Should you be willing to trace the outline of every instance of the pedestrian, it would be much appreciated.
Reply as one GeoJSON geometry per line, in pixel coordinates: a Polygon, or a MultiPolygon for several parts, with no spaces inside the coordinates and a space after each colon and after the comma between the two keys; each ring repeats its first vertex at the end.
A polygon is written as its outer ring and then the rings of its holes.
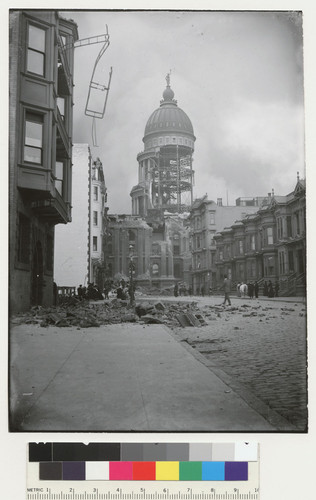
{"type": "Polygon", "coordinates": [[[78,293],[79,300],[82,300],[83,296],[83,291],[82,284],[80,284],[77,290],[77,295],[78,293]]]}
{"type": "Polygon", "coordinates": [[[192,288],[190,285],[188,291],[190,297],[192,294],[192,288]]]}
{"type": "Polygon", "coordinates": [[[280,296],[278,295],[279,291],[279,283],[280,282],[276,281],[274,289],[275,289],[275,297],[276,297],[280,296]]]}
{"type": "Polygon", "coordinates": [[[254,288],[255,298],[258,298],[259,290],[259,285],[257,281],[256,281],[254,285],[254,288]]]}
{"type": "Polygon", "coordinates": [[[227,304],[226,303],[226,301],[228,301],[228,305],[231,305],[230,297],[229,296],[231,288],[231,284],[229,278],[228,280],[227,275],[224,275],[224,280],[223,284],[224,292],[224,300],[223,305],[227,304]]]}
{"type": "Polygon", "coordinates": [[[241,297],[240,288],[241,283],[239,282],[238,281],[237,288],[237,297],[241,297]]]}
{"type": "Polygon", "coordinates": [[[268,296],[269,298],[273,298],[274,297],[274,293],[273,286],[271,280],[269,280],[268,285],[268,296]]]}
{"type": "Polygon", "coordinates": [[[253,299],[254,293],[254,286],[252,282],[251,281],[248,285],[248,292],[249,298],[253,299]]]}
{"type": "Polygon", "coordinates": [[[177,297],[178,297],[178,290],[179,292],[178,288],[178,284],[176,283],[174,287],[174,296],[177,297]]]}
{"type": "Polygon", "coordinates": [[[268,296],[268,285],[266,281],[264,281],[263,294],[264,296],[268,296]]]}

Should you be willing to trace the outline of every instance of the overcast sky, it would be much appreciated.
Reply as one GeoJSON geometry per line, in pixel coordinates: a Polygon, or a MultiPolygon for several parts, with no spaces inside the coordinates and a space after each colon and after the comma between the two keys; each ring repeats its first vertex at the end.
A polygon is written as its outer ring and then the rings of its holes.
{"type": "Polygon", "coordinates": [[[238,196],[264,196],[274,188],[275,194],[286,195],[295,187],[297,170],[301,177],[305,177],[302,21],[299,13],[273,12],[230,12],[146,11],[142,12],[66,11],[63,16],[72,18],[78,25],[80,39],[104,33],[107,24],[110,37],[110,45],[100,61],[96,81],[106,84],[111,65],[114,69],[105,118],[96,122],[98,147],[93,147],[92,134],[92,119],[84,115],[89,83],[95,60],[101,48],[99,44],[75,49],[74,142],[90,143],[93,157],[99,156],[103,164],[108,192],[108,204],[110,213],[131,213],[130,189],[137,183],[138,162],[135,156],[144,149],[142,140],[147,119],[159,105],[166,84],[165,77],[171,68],[171,85],[178,103],[191,119],[196,137],[194,160],[195,179],[194,198],[208,194],[209,199],[223,198],[223,203],[233,204],[238,196]]]}

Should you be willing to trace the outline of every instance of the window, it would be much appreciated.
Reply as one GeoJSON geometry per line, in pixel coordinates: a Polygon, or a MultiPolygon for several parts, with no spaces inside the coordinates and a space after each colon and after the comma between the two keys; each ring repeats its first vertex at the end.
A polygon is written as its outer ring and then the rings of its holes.
{"type": "Polygon", "coordinates": [[[268,245],[272,245],[273,243],[273,229],[272,227],[268,227],[267,230],[267,241],[268,245]]]}
{"type": "Polygon", "coordinates": [[[274,261],[274,257],[267,257],[265,261],[265,275],[267,276],[271,276],[275,274],[275,268],[274,261]]]}
{"type": "Polygon", "coordinates": [[[98,249],[98,245],[97,236],[93,236],[93,251],[97,251],[98,249]]]}
{"type": "Polygon", "coordinates": [[[156,264],[153,264],[152,269],[152,273],[155,277],[156,276],[159,274],[159,268],[158,264],[154,263],[156,264]]]}
{"type": "Polygon", "coordinates": [[[98,213],[97,211],[93,211],[93,225],[96,226],[98,225],[98,213]]]}
{"type": "Polygon", "coordinates": [[[55,183],[55,187],[61,196],[63,196],[63,188],[64,170],[64,166],[63,162],[59,161],[56,161],[55,178],[56,176],[55,183]]]}
{"type": "Polygon", "coordinates": [[[29,218],[24,215],[20,212],[18,223],[18,234],[17,257],[17,261],[27,264],[29,263],[30,251],[30,239],[31,231],[30,222],[29,218]]]}
{"type": "Polygon", "coordinates": [[[210,215],[210,224],[214,225],[215,223],[215,213],[211,212],[210,215]]]}
{"type": "Polygon", "coordinates": [[[251,235],[250,239],[251,249],[251,250],[255,250],[255,235],[251,235]]]}
{"type": "Polygon", "coordinates": [[[300,216],[299,212],[297,212],[295,213],[296,225],[296,234],[299,235],[300,233],[300,216]]]}
{"type": "Polygon", "coordinates": [[[176,256],[180,255],[180,247],[178,241],[176,245],[175,243],[173,246],[173,255],[177,255],[176,256]]]}
{"type": "Polygon", "coordinates": [[[35,163],[40,165],[42,164],[43,148],[42,150],[43,142],[43,116],[32,112],[26,111],[25,120],[25,131],[24,154],[24,161],[35,163]]]}
{"type": "Polygon", "coordinates": [[[291,217],[290,215],[286,217],[287,225],[287,237],[292,237],[292,215],[291,217]]]}
{"type": "Polygon", "coordinates": [[[98,201],[98,186],[94,186],[93,191],[93,197],[94,201],[98,201]]]}
{"type": "Polygon", "coordinates": [[[244,250],[243,245],[243,240],[239,240],[239,254],[243,254],[244,250]]]}
{"type": "Polygon", "coordinates": [[[128,233],[129,237],[129,241],[131,241],[135,242],[136,240],[136,236],[134,231],[133,230],[129,230],[128,233]]]}
{"type": "Polygon", "coordinates": [[[57,106],[60,114],[63,121],[65,120],[65,98],[60,96],[58,97],[57,98],[57,106]]]}
{"type": "Polygon", "coordinates": [[[65,47],[67,43],[67,39],[65,35],[60,35],[60,38],[62,42],[64,47],[65,47]]]}
{"type": "Polygon", "coordinates": [[[285,255],[284,251],[281,251],[279,254],[279,273],[281,274],[285,274],[285,255]]]}
{"type": "Polygon", "coordinates": [[[28,27],[28,39],[27,62],[27,71],[43,76],[45,72],[45,37],[46,33],[45,30],[30,24],[28,27]]]}
{"type": "Polygon", "coordinates": [[[288,254],[289,270],[289,272],[294,272],[295,268],[294,270],[294,256],[293,251],[289,251],[288,254]]]}
{"type": "Polygon", "coordinates": [[[213,245],[215,243],[213,239],[213,237],[216,232],[215,230],[210,230],[209,235],[210,233],[210,244],[213,245]]]}

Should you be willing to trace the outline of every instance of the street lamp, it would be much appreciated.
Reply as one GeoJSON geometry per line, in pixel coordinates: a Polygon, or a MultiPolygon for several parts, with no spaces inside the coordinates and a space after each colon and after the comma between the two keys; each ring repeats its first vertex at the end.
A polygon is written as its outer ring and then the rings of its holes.
{"type": "Polygon", "coordinates": [[[133,306],[134,300],[134,291],[133,274],[135,269],[135,265],[133,261],[133,253],[134,247],[131,243],[129,246],[129,262],[130,282],[129,290],[130,300],[130,305],[133,306]]]}

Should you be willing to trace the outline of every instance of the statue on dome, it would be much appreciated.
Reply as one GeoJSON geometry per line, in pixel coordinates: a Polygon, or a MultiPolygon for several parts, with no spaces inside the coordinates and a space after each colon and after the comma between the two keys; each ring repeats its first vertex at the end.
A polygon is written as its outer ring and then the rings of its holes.
{"type": "Polygon", "coordinates": [[[168,88],[170,85],[170,77],[171,69],[170,71],[166,76],[166,80],[168,88]]]}

